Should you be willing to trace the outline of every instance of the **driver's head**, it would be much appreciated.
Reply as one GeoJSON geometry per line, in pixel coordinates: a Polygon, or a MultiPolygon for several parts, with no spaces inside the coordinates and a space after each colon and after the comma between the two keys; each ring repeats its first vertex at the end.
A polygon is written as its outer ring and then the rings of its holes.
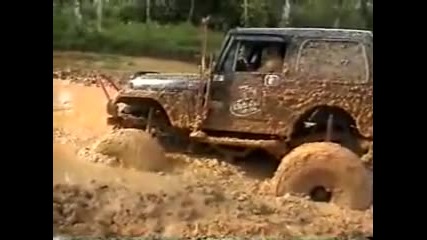
{"type": "Polygon", "coordinates": [[[264,51],[262,59],[263,59],[263,63],[261,69],[260,67],[260,71],[265,72],[277,72],[281,71],[282,65],[283,60],[280,51],[280,47],[276,45],[272,45],[272,46],[267,47],[264,51]]]}

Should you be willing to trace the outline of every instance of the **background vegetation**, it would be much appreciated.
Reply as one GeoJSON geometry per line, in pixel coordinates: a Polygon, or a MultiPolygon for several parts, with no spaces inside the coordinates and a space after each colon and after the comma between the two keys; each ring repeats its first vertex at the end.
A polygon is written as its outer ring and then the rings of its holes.
{"type": "Polygon", "coordinates": [[[210,16],[209,50],[214,51],[220,46],[223,35],[228,29],[239,26],[256,27],[326,27],[368,29],[372,30],[373,0],[247,0],[53,0],[53,50],[72,50],[98,52],[137,56],[150,56],[190,60],[197,59],[201,44],[200,23],[203,17],[210,16]]]}

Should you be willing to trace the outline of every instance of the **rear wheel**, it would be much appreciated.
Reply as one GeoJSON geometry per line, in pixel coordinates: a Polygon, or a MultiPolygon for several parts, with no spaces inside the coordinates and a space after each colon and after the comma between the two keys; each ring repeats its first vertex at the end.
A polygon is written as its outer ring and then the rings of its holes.
{"type": "MultiPolygon", "coordinates": [[[[332,135],[329,141],[335,143],[339,144],[355,153],[356,155],[360,156],[364,155],[367,151],[362,145],[358,138],[349,132],[339,131],[335,131],[332,135]]],[[[298,137],[291,142],[291,149],[295,148],[305,143],[321,142],[325,140],[326,132],[318,132],[316,133],[312,133],[304,136],[298,137]]]]}
{"type": "Polygon", "coordinates": [[[304,143],[311,142],[322,142],[322,141],[338,143],[356,153],[359,157],[365,154],[368,150],[365,145],[366,140],[361,135],[356,127],[356,121],[351,115],[344,110],[340,108],[328,106],[319,106],[303,114],[295,124],[290,139],[291,137],[290,147],[294,148],[304,143]]]}
{"type": "Polygon", "coordinates": [[[349,150],[335,143],[325,142],[316,142],[314,143],[306,143],[294,149],[287,155],[282,160],[273,178],[273,182],[276,187],[276,195],[280,196],[287,193],[307,196],[314,201],[331,202],[341,206],[359,210],[363,210],[369,207],[372,201],[372,183],[368,172],[359,157],[349,150]]]}

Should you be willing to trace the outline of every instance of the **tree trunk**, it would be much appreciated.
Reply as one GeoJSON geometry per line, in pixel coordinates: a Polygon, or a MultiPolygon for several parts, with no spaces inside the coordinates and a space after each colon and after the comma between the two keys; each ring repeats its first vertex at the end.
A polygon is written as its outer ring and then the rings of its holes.
{"type": "Polygon", "coordinates": [[[362,5],[365,0],[357,0],[355,5],[355,9],[358,10],[360,10],[362,6],[362,5]]]}
{"type": "Polygon", "coordinates": [[[187,21],[188,21],[190,24],[193,18],[195,6],[195,0],[190,0],[191,3],[189,12],[187,21]]]}
{"type": "Polygon", "coordinates": [[[244,26],[247,27],[248,25],[248,0],[242,0],[244,1],[243,6],[244,13],[243,13],[244,15],[243,16],[244,26]]]}
{"type": "Polygon", "coordinates": [[[365,21],[365,28],[370,29],[372,29],[372,19],[369,12],[369,1],[367,0],[360,0],[360,8],[359,8],[361,16],[362,16],[364,21],[365,21]]]}
{"type": "Polygon", "coordinates": [[[151,0],[146,0],[146,22],[147,24],[151,22],[151,0]]]}
{"type": "Polygon", "coordinates": [[[290,0],[285,0],[285,2],[282,7],[281,24],[279,24],[283,27],[285,27],[289,26],[290,22],[291,7],[291,3],[290,0]]]}
{"type": "Polygon", "coordinates": [[[336,17],[334,22],[334,26],[332,27],[336,28],[340,28],[341,24],[341,14],[343,6],[343,0],[337,0],[336,3],[335,7],[336,9],[336,17]]]}
{"type": "Polygon", "coordinates": [[[80,6],[80,1],[78,0],[74,0],[74,13],[77,25],[80,26],[81,26],[82,22],[82,16],[80,6]]]}
{"type": "Polygon", "coordinates": [[[333,27],[336,28],[340,28],[340,16],[337,16],[334,22],[333,27]]]}
{"type": "Polygon", "coordinates": [[[102,31],[102,25],[103,9],[103,0],[96,0],[95,3],[96,7],[97,19],[97,31],[100,32],[102,31]]]}

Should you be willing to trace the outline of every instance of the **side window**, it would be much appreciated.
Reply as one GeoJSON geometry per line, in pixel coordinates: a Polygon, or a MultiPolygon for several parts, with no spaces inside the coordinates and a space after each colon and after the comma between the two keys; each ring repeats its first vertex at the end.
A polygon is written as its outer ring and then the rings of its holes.
{"type": "Polygon", "coordinates": [[[355,83],[362,83],[367,81],[369,77],[369,65],[364,45],[357,42],[337,40],[307,40],[301,44],[298,55],[297,66],[299,73],[307,79],[321,81],[325,80],[355,83]]]}
{"type": "Polygon", "coordinates": [[[239,42],[234,40],[228,51],[226,54],[221,71],[225,73],[230,73],[234,71],[234,66],[236,54],[236,52],[238,48],[239,42]]]}
{"type": "Polygon", "coordinates": [[[284,59],[286,52],[286,46],[285,42],[269,41],[243,40],[239,40],[233,42],[224,60],[223,67],[223,71],[227,73],[234,72],[281,72],[283,68],[284,59]]]}

